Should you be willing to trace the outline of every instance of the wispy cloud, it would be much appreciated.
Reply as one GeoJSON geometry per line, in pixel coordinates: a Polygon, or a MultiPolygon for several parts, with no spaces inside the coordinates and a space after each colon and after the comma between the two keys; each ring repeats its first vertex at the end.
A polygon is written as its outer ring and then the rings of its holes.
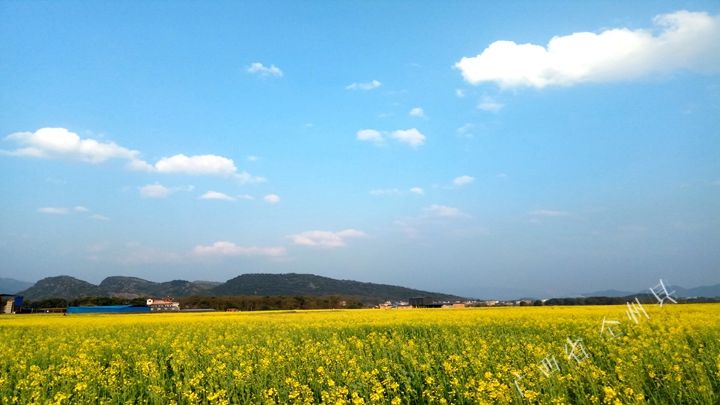
{"type": "Polygon", "coordinates": [[[221,192],[211,191],[207,191],[207,192],[203,194],[199,197],[197,198],[204,200],[212,200],[231,201],[235,201],[236,199],[226,194],[221,192]]]}
{"type": "Polygon", "coordinates": [[[172,193],[171,189],[162,185],[158,183],[153,184],[149,184],[141,187],[140,186],[139,191],[142,197],[147,198],[165,198],[172,193]]]}
{"type": "Polygon", "coordinates": [[[535,210],[528,213],[531,217],[546,218],[554,218],[571,217],[575,215],[572,212],[556,210],[542,209],[538,209],[540,210],[535,210]]]}
{"type": "Polygon", "coordinates": [[[210,245],[198,245],[194,247],[193,254],[197,256],[242,256],[251,257],[255,256],[266,257],[279,257],[287,255],[286,247],[259,247],[251,246],[249,247],[238,245],[232,242],[226,241],[217,241],[210,245]]]}
{"type": "Polygon", "coordinates": [[[302,246],[325,248],[335,248],[347,246],[346,245],[348,239],[367,237],[367,235],[361,231],[353,229],[348,229],[336,232],[315,230],[303,232],[299,234],[288,236],[294,244],[302,246]]]}
{"type": "Polygon", "coordinates": [[[274,194],[268,194],[263,197],[263,199],[266,203],[271,204],[275,204],[279,203],[281,199],[280,198],[278,195],[274,194]]]}
{"type": "Polygon", "coordinates": [[[463,175],[453,179],[453,184],[457,186],[462,186],[470,184],[475,181],[474,177],[467,175],[463,175]]]}
{"type": "Polygon", "coordinates": [[[172,194],[176,192],[185,191],[190,191],[194,190],[194,186],[167,187],[162,185],[158,183],[150,184],[138,188],[140,195],[144,198],[154,198],[156,199],[165,198],[172,194]]]}
{"type": "Polygon", "coordinates": [[[477,106],[478,109],[489,112],[497,113],[504,108],[504,104],[497,101],[490,97],[484,97],[477,106]]]}
{"type": "Polygon", "coordinates": [[[546,46],[527,43],[521,44],[506,40],[493,42],[483,52],[476,56],[462,58],[455,66],[469,83],[495,82],[502,87],[528,87],[569,86],[584,82],[606,82],[624,80],[683,69],[703,72],[720,71],[720,17],[703,12],[681,11],[659,15],[653,19],[654,29],[635,29],[617,28],[604,30],[598,34],[591,32],[578,32],[568,35],[553,37],[546,46]]]}
{"type": "Polygon", "coordinates": [[[473,135],[473,130],[475,127],[472,123],[467,123],[462,126],[456,129],[456,133],[461,137],[466,138],[471,138],[475,135],[473,135]]]}
{"type": "Polygon", "coordinates": [[[422,118],[426,117],[424,110],[420,107],[415,107],[411,109],[408,114],[409,116],[418,118],[422,118]]]}
{"type": "Polygon", "coordinates": [[[368,193],[374,196],[400,196],[407,193],[418,195],[424,195],[424,190],[420,187],[412,187],[406,191],[396,188],[373,189],[368,193]]]}
{"type": "Polygon", "coordinates": [[[442,218],[452,219],[461,218],[467,218],[470,216],[458,208],[442,205],[432,205],[425,208],[424,211],[425,215],[429,217],[442,218]]]}
{"type": "MultiPolygon", "coordinates": [[[[80,205],[72,207],[42,207],[36,210],[39,213],[49,215],[67,215],[71,214],[76,215],[87,214],[91,212],[91,210],[84,206],[78,206],[80,205]]],[[[88,216],[86,217],[94,220],[99,220],[106,221],[110,219],[103,215],[95,213],[95,214],[86,215],[88,216]]]]}
{"type": "Polygon", "coordinates": [[[377,80],[373,80],[369,82],[355,82],[347,86],[346,87],[347,90],[360,90],[367,91],[371,90],[376,89],[382,86],[381,82],[377,80]]]}
{"type": "Polygon", "coordinates": [[[421,146],[425,143],[426,137],[416,127],[404,130],[397,130],[387,133],[382,132],[374,129],[365,129],[361,130],[356,133],[356,138],[360,141],[373,143],[377,145],[383,145],[386,139],[389,138],[396,140],[398,142],[406,144],[414,148],[421,146]]]}
{"type": "Polygon", "coordinates": [[[274,65],[266,66],[259,62],[254,62],[247,68],[247,72],[253,74],[258,75],[262,77],[282,77],[283,73],[281,69],[274,65]]]}
{"type": "Polygon", "coordinates": [[[38,212],[43,214],[58,215],[65,215],[69,213],[70,211],[71,210],[65,207],[42,207],[37,210],[38,212]]]}

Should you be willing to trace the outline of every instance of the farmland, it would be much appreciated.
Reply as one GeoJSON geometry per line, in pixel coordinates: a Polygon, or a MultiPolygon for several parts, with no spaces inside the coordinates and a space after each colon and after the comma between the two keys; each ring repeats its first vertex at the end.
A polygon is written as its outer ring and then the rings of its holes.
{"type": "Polygon", "coordinates": [[[495,308],[439,310],[365,310],[66,316],[53,315],[21,315],[0,317],[0,403],[316,403],[385,403],[396,404],[443,403],[467,404],[482,403],[720,403],[720,304],[645,306],[648,315],[638,316],[636,324],[627,317],[625,306],[495,308]],[[600,333],[603,319],[620,323],[606,323],[612,329],[600,333]]]}

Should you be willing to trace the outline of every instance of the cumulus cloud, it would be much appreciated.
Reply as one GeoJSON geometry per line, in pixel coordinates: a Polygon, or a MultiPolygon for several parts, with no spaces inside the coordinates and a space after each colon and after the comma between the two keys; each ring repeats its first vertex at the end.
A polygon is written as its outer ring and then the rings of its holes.
{"type": "Polygon", "coordinates": [[[454,66],[460,70],[467,83],[475,84],[492,81],[502,87],[527,87],[568,86],[586,82],[610,82],[681,70],[704,72],[720,72],[720,16],[712,16],[705,12],[678,11],[673,13],[658,15],[653,19],[654,29],[642,29],[616,28],[604,30],[599,33],[579,32],[568,35],[553,37],[546,46],[528,43],[520,44],[506,40],[493,42],[477,56],[463,58],[454,66]]]}
{"type": "Polygon", "coordinates": [[[172,189],[169,188],[157,183],[153,184],[149,184],[141,187],[140,186],[139,191],[142,197],[147,198],[165,198],[172,193],[172,189]]]}
{"type": "Polygon", "coordinates": [[[453,184],[457,186],[462,186],[467,185],[473,182],[474,181],[474,177],[466,175],[462,175],[453,179],[453,184]]]}
{"type": "Polygon", "coordinates": [[[278,257],[285,256],[287,252],[284,247],[249,247],[241,246],[229,241],[217,241],[210,245],[198,245],[194,247],[193,254],[199,256],[245,256],[278,257]]]}
{"type": "Polygon", "coordinates": [[[75,133],[63,128],[41,128],[34,132],[18,132],[8,135],[5,139],[18,145],[17,149],[9,151],[1,151],[7,155],[40,158],[64,158],[96,164],[112,159],[119,159],[134,160],[139,155],[138,151],[128,149],[111,142],[102,142],[89,138],[82,138],[75,133]]]}
{"type": "Polygon", "coordinates": [[[337,232],[316,230],[303,232],[299,234],[288,236],[294,244],[304,246],[326,248],[334,248],[346,246],[347,239],[367,237],[367,236],[364,232],[353,229],[347,229],[337,232]]]}
{"type": "Polygon", "coordinates": [[[283,73],[281,69],[274,65],[268,67],[258,62],[254,62],[247,68],[247,72],[249,73],[258,75],[262,77],[270,77],[268,76],[277,77],[282,77],[283,73]]]}
{"type": "Polygon", "coordinates": [[[465,213],[458,208],[442,205],[432,205],[424,209],[424,211],[427,216],[439,218],[447,218],[451,219],[458,218],[466,218],[470,216],[465,213]]]}
{"type": "Polygon", "coordinates": [[[411,187],[409,191],[414,194],[419,195],[424,195],[424,190],[420,187],[411,187]]]}
{"type": "Polygon", "coordinates": [[[379,81],[377,80],[373,80],[369,82],[355,82],[347,86],[346,87],[347,90],[362,90],[366,91],[375,89],[380,87],[383,84],[379,81]]]}
{"type": "Polygon", "coordinates": [[[233,160],[226,157],[211,154],[187,156],[183,154],[176,154],[176,155],[162,158],[153,165],[138,159],[131,161],[129,167],[137,170],[167,174],[205,175],[231,177],[236,179],[242,184],[248,184],[261,183],[267,180],[263,177],[252,175],[246,171],[238,172],[233,160]]]}
{"type": "Polygon", "coordinates": [[[180,191],[190,191],[194,190],[194,186],[167,187],[162,185],[158,183],[150,184],[138,188],[140,195],[144,198],[154,198],[158,199],[167,197],[171,194],[180,191]]]}
{"type": "Polygon", "coordinates": [[[235,201],[236,199],[235,198],[221,192],[212,191],[208,191],[200,196],[199,199],[206,200],[216,200],[231,201],[235,201]]]}
{"type": "Polygon", "coordinates": [[[208,155],[187,156],[183,154],[178,154],[173,156],[160,159],[154,166],[157,172],[164,173],[178,173],[194,175],[233,175],[237,170],[234,164],[233,160],[220,156],[208,154],[208,155]]]}
{"type": "Polygon", "coordinates": [[[411,109],[408,114],[412,117],[423,118],[425,117],[425,113],[422,107],[415,107],[411,109]]]}
{"type": "Polygon", "coordinates": [[[225,157],[211,154],[190,156],[179,154],[169,157],[164,157],[157,161],[154,165],[145,161],[140,158],[140,152],[123,147],[111,142],[101,142],[94,139],[84,138],[64,128],[42,128],[34,132],[18,132],[8,135],[4,140],[16,143],[19,148],[9,151],[0,149],[0,154],[14,156],[41,158],[63,158],[97,164],[113,159],[122,159],[128,161],[127,167],[132,170],[161,173],[174,173],[196,175],[217,175],[233,177],[243,184],[258,183],[265,182],[265,178],[252,175],[246,171],[238,172],[233,161],[225,157]]]}
{"type": "Polygon", "coordinates": [[[361,141],[370,142],[380,145],[384,143],[386,137],[392,138],[399,142],[407,144],[412,147],[416,148],[424,144],[426,137],[420,131],[415,128],[404,130],[398,130],[387,133],[385,133],[372,129],[365,129],[361,130],[356,133],[356,138],[361,141]]]}
{"type": "Polygon", "coordinates": [[[409,145],[414,148],[417,148],[425,143],[426,138],[420,131],[415,128],[404,130],[397,130],[392,132],[390,136],[400,142],[405,143],[409,145]]]}
{"type": "Polygon", "coordinates": [[[263,198],[266,203],[272,204],[276,204],[280,202],[280,198],[278,195],[274,194],[269,194],[263,197],[263,198]]]}
{"type": "Polygon", "coordinates": [[[364,129],[356,132],[356,138],[361,141],[365,141],[377,143],[383,143],[384,139],[383,135],[379,131],[372,129],[364,129]]]}

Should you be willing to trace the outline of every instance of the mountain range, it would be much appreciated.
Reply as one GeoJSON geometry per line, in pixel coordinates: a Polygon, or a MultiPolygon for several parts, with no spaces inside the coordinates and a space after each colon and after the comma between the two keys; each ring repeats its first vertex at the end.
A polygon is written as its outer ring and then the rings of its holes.
{"type": "MultiPolygon", "coordinates": [[[[715,297],[720,297],[720,284],[714,284],[716,285],[702,286],[691,288],[685,288],[678,286],[666,286],[668,293],[672,293],[672,296],[677,297],[689,298],[700,297],[710,298],[715,297]]],[[[636,292],[623,291],[617,290],[604,290],[581,294],[581,296],[590,297],[624,297],[642,294],[652,294],[648,288],[647,290],[636,292]]]]}
{"type": "Polygon", "coordinates": [[[0,294],[13,294],[31,287],[34,284],[31,282],[22,281],[9,278],[0,277],[0,294]]]}
{"type": "Polygon", "coordinates": [[[154,282],[134,277],[113,276],[105,279],[98,285],[69,276],[60,276],[44,278],[31,287],[19,293],[29,300],[40,300],[53,298],[74,299],[86,297],[112,297],[129,298],[152,297],[170,297],[177,298],[195,295],[214,296],[258,295],[265,296],[277,295],[296,296],[329,296],[334,295],[354,298],[367,302],[372,301],[379,302],[387,300],[397,301],[419,296],[433,298],[439,300],[456,300],[462,298],[453,295],[412,289],[398,286],[336,279],[309,274],[287,273],[289,274],[244,274],[222,283],[216,282],[176,280],[165,282],[154,282]]]}

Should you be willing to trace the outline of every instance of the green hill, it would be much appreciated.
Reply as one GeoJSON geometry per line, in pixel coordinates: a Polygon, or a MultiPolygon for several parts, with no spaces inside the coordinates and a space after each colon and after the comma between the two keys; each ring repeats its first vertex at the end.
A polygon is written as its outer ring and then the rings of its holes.
{"type": "Polygon", "coordinates": [[[289,274],[244,274],[234,278],[214,288],[209,292],[219,295],[288,295],[311,296],[326,296],[337,295],[358,298],[364,301],[404,300],[417,296],[430,297],[440,300],[455,300],[461,298],[453,295],[417,290],[398,286],[336,279],[309,274],[287,273],[289,274]]]}

